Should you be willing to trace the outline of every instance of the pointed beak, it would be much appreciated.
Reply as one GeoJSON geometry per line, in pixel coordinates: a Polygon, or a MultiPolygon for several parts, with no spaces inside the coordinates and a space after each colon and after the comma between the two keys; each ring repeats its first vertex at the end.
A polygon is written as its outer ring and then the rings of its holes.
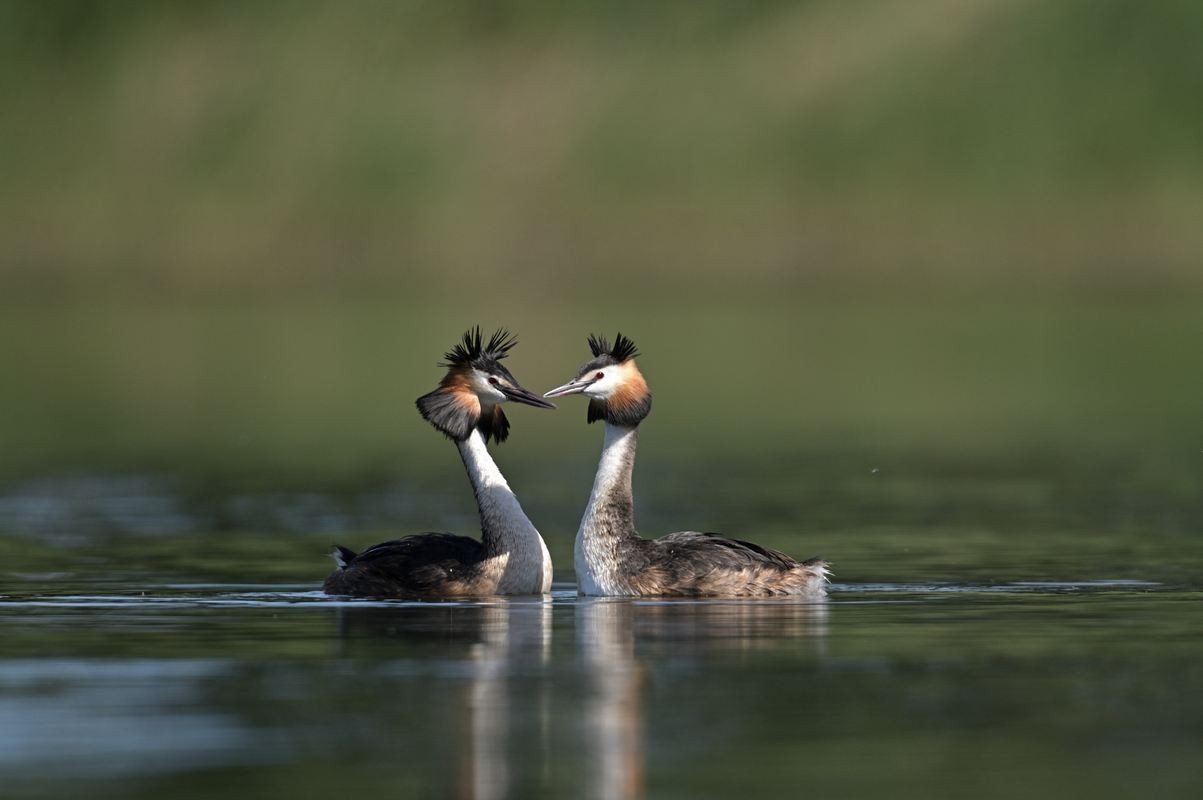
{"type": "Polygon", "coordinates": [[[566,396],[583,392],[590,384],[590,381],[580,381],[573,379],[566,384],[550,390],[543,395],[545,398],[566,396]]]}
{"type": "Polygon", "coordinates": [[[540,408],[549,409],[556,409],[555,405],[541,398],[516,384],[497,387],[506,395],[508,400],[540,408]]]}

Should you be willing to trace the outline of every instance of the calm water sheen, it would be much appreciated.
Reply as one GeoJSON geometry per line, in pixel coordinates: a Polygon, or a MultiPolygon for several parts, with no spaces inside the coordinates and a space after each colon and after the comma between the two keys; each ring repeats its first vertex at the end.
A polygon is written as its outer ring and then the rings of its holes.
{"type": "Polygon", "coordinates": [[[0,765],[7,797],[306,797],[363,795],[397,797],[547,797],[1038,796],[1195,796],[1203,786],[1198,752],[1203,730],[1203,612],[1196,591],[1137,581],[977,585],[835,584],[830,602],[676,602],[580,599],[565,585],[549,598],[452,603],[336,602],[301,586],[163,585],[79,594],[9,595],[0,606],[0,765]]]}

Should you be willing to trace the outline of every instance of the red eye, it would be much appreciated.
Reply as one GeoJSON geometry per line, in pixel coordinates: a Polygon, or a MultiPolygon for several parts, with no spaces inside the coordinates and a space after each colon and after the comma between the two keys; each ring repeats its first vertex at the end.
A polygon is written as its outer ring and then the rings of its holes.
{"type": "Polygon", "coordinates": [[[603,378],[605,373],[600,371],[595,374],[595,380],[599,380],[603,378]]]}
{"type": "Polygon", "coordinates": [[[494,377],[490,376],[488,379],[488,383],[492,385],[497,385],[498,383],[498,379],[494,377]]]}

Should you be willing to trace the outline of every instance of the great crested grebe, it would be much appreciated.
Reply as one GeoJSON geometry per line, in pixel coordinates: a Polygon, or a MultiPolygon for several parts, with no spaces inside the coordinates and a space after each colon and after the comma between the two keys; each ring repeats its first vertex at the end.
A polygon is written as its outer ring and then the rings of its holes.
{"type": "Polygon", "coordinates": [[[548,398],[582,393],[589,398],[588,423],[605,420],[605,441],[593,489],[575,541],[575,566],[580,594],[614,596],[693,596],[761,597],[790,595],[824,597],[828,565],[818,558],[800,562],[784,553],[712,533],[683,531],[652,540],[639,537],[633,522],[632,473],[635,456],[638,424],[651,412],[651,393],[634,360],[639,353],[631,340],[618,333],[613,346],[604,338],[591,335],[588,341],[594,358],[582,366],[573,380],[544,394],[548,398]]]}
{"type": "Polygon", "coordinates": [[[465,333],[461,341],[444,355],[448,371],[436,389],[415,401],[422,418],[455,442],[469,476],[479,508],[483,541],[446,533],[418,534],[378,544],[358,554],[338,545],[331,554],[339,566],[324,582],[325,593],[362,596],[434,598],[493,595],[546,594],[551,587],[552,567],[548,549],[534,525],[529,520],[486,447],[490,438],[499,443],[508,437],[509,423],[500,405],[508,400],[541,408],[556,407],[523,388],[501,362],[517,342],[507,331],[499,330],[485,343],[478,327],[465,333]]]}

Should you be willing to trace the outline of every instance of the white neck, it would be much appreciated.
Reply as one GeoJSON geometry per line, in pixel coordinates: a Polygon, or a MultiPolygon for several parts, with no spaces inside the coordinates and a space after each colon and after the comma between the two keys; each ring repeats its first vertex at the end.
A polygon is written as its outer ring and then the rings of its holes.
{"type": "Polygon", "coordinates": [[[504,557],[506,562],[499,593],[545,593],[551,589],[551,559],[543,539],[524,511],[489,452],[480,431],[474,429],[466,440],[456,443],[472,484],[480,515],[483,539],[487,557],[504,557]]]}
{"type": "Polygon", "coordinates": [[[637,440],[637,429],[618,426],[606,422],[603,448],[586,515],[588,517],[600,510],[607,500],[627,500],[631,500],[631,480],[637,440]]]}
{"type": "Polygon", "coordinates": [[[590,499],[579,528],[574,549],[574,564],[581,593],[589,595],[623,594],[617,587],[619,563],[621,559],[619,549],[623,541],[637,538],[633,518],[632,476],[637,439],[637,429],[606,423],[604,444],[590,499]]]}

